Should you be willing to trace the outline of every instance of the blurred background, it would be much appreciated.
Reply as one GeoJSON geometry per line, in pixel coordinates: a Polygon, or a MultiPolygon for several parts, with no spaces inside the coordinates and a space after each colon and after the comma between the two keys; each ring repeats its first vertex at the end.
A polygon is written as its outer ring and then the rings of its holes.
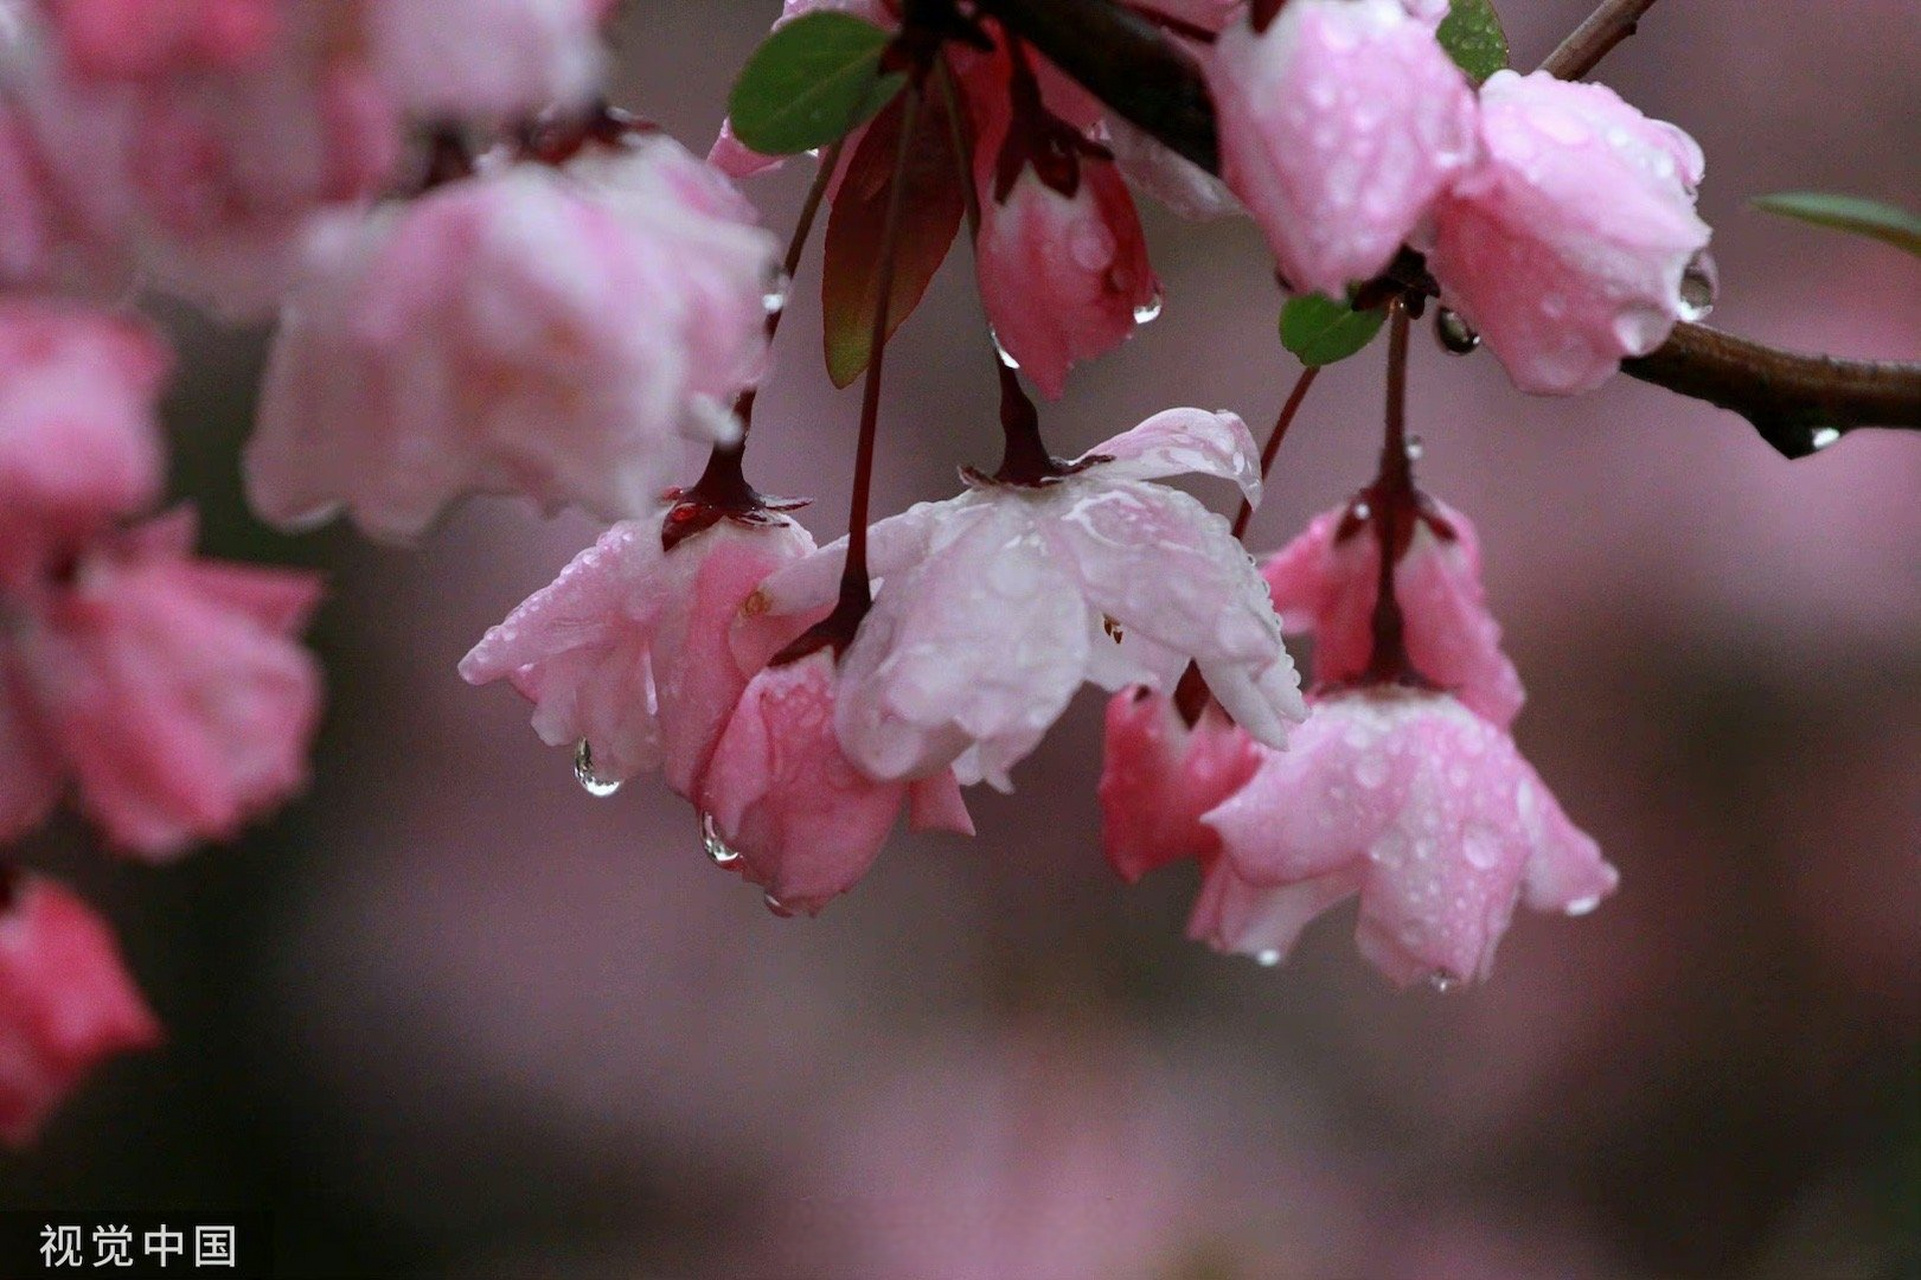
{"type": "MultiPolygon", "coordinates": [[[[286,1275],[478,1277],[936,1277],[1375,1280],[1722,1277],[1888,1280],[1921,1272],[1921,439],[1865,431],[1790,466],[1738,419],[1623,378],[1574,403],[1520,397],[1492,359],[1416,345],[1412,420],[1427,442],[1423,483],[1480,523],[1492,598],[1531,694],[1517,737],[1562,802],[1623,871],[1621,892],[1584,920],[1519,915],[1485,987],[1398,995],[1354,953],[1352,905],[1315,925],[1288,966],[1269,971],[1183,941],[1191,868],[1122,887],[1097,847],[1100,697],[1091,689],[1016,776],[1018,795],[973,794],[978,840],[897,838],[865,883],[814,921],[772,919],[754,891],[708,864],[689,810],[649,779],[592,800],[504,688],[468,689],[453,667],[472,642],[596,533],[504,501],[471,502],[413,553],[373,547],[337,529],[293,541],[264,533],[239,505],[236,463],[264,341],[166,310],[185,352],[170,403],[177,493],[204,506],[210,553],[323,566],[333,586],[315,635],[332,687],[312,790],[269,827],[168,870],[102,864],[76,825],[52,828],[23,854],[80,882],[112,915],[172,1038],[164,1050],[112,1065],[56,1119],[37,1152],[0,1161],[0,1205],[271,1208],[286,1275]]],[[[1921,359],[1921,263],[1885,247],[1751,213],[1752,194],[1825,187],[1921,206],[1921,12],[1905,0],[1659,5],[1603,70],[1627,98],[1701,140],[1723,293],[1712,322],[1761,339],[1855,356],[1921,359]]],[[[1176,402],[1236,409],[1264,432],[1295,373],[1272,331],[1278,302],[1258,237],[1246,223],[1189,226],[1146,210],[1167,311],[1118,354],[1080,371],[1044,421],[1057,452],[1072,454],[1176,402]]],[[[955,465],[997,458],[994,383],[967,257],[954,257],[889,361],[877,510],[953,492],[955,465]]],[[[834,394],[822,373],[811,254],[759,413],[749,471],[762,488],[819,500],[803,517],[824,541],[840,532],[858,393],[834,394]]],[[[772,2],[634,3],[622,36],[622,101],[704,150],[734,71],[774,15],[772,2]]],[[[1250,542],[1266,552],[1369,477],[1382,394],[1378,349],[1323,377],[1285,448],[1250,542]]],[[[1535,63],[1589,8],[1586,0],[1505,4],[1517,64],[1535,63]]],[[[747,188],[784,235],[808,176],[794,165],[747,188]]]]}

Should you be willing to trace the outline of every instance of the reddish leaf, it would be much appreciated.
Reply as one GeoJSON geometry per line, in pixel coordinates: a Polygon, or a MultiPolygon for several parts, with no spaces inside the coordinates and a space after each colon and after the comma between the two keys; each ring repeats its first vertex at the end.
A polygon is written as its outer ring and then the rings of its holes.
{"type": "MultiPolygon", "coordinates": [[[[884,224],[895,178],[893,171],[905,106],[905,94],[888,106],[867,128],[842,175],[827,227],[822,291],[826,366],[836,387],[847,387],[866,370],[869,360],[884,224]]],[[[953,132],[942,95],[929,93],[922,102],[920,118],[903,177],[906,186],[887,328],[890,337],[917,305],[955,238],[965,210],[965,193],[960,184],[961,166],[953,151],[953,132]]]]}

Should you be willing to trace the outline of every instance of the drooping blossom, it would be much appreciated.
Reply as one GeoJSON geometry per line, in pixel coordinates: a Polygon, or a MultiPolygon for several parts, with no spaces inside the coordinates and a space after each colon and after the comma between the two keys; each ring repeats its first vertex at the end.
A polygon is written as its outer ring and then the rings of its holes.
{"type": "Polygon", "coordinates": [[[0,113],[14,153],[9,164],[31,188],[32,235],[13,232],[5,257],[16,281],[113,294],[138,276],[233,315],[256,315],[276,305],[296,268],[301,235],[316,210],[365,198],[390,173],[399,155],[399,136],[390,104],[348,42],[338,41],[330,5],[281,7],[266,51],[230,66],[133,82],[89,78],[78,71],[59,42],[39,24],[25,19],[0,37],[0,113]]]}
{"type": "Polygon", "coordinates": [[[162,1028],[127,973],[110,927],[70,890],[52,880],[9,873],[0,910],[0,1140],[18,1148],[32,1143],[49,1115],[101,1061],[120,1053],[153,1047],[161,1040],[162,1028]]]}
{"type": "Polygon", "coordinates": [[[373,0],[364,8],[368,57],[381,84],[401,107],[420,118],[499,117],[583,101],[594,89],[602,76],[604,53],[597,31],[613,0],[373,0]]]}
{"type": "Polygon", "coordinates": [[[1427,263],[1441,285],[1442,299],[1476,329],[1523,391],[1568,395],[1590,390],[1612,374],[1622,358],[1652,352],[1691,311],[1682,294],[1683,274],[1709,241],[1710,230],[1695,212],[1694,192],[1704,172],[1703,153],[1691,137],[1669,123],[1649,119],[1605,86],[1502,71],[1491,77],[1480,90],[1481,161],[1457,177],[1437,206],[1427,263]]]}
{"type": "Polygon", "coordinates": [[[735,651],[732,623],[766,575],[814,550],[813,539],[800,525],[780,517],[747,526],[727,518],[663,551],[663,516],[618,524],[488,633],[461,662],[461,675],[475,685],[505,678],[535,705],[532,724],[543,741],[556,747],[590,743],[592,776],[611,784],[659,766],[673,790],[690,797],[757,664],[735,651]]]}
{"type": "Polygon", "coordinates": [[[1192,726],[1186,723],[1172,698],[1141,686],[1116,693],[1108,702],[1099,793],[1103,848],[1110,863],[1129,882],[1171,862],[1192,859],[1209,866],[1221,848],[1218,833],[1201,819],[1246,784],[1263,758],[1258,744],[1230,721],[1211,700],[1192,726]]]}
{"type": "Polygon", "coordinates": [[[835,732],[837,679],[832,650],[822,649],[796,661],[763,669],[749,682],[720,739],[700,785],[699,805],[711,826],[710,853],[768,891],[769,905],[781,913],[817,913],[829,900],[850,888],[871,866],[905,805],[913,830],[948,830],[971,836],[974,830],[952,771],[944,769],[915,781],[876,780],[845,756],[835,732]]]}
{"type": "Polygon", "coordinates": [[[1348,283],[1377,275],[1422,222],[1436,197],[1476,153],[1474,98],[1464,75],[1438,43],[1432,23],[1409,13],[1401,0],[1290,0],[1263,32],[1242,21],[1224,28],[1206,66],[1220,126],[1223,175],[1265,233],[1286,281],[1294,289],[1344,297],[1348,283]]]}
{"type": "Polygon", "coordinates": [[[1193,937],[1273,963],[1285,957],[1309,920],[1353,892],[1361,895],[1357,942],[1365,956],[1398,985],[1428,978],[1442,985],[1485,978],[1516,903],[1578,915],[1592,909],[1619,880],[1592,840],[1572,824],[1505,730],[1467,709],[1450,695],[1379,684],[1311,699],[1311,713],[1284,752],[1267,752],[1252,780],[1203,819],[1220,834],[1224,855],[1209,872],[1189,928],[1193,937]]]}
{"type": "MultiPolygon", "coordinates": [[[[1500,647],[1500,627],[1486,608],[1478,535],[1466,517],[1451,507],[1424,497],[1413,519],[1412,537],[1395,564],[1395,597],[1403,612],[1407,655],[1421,677],[1452,694],[1468,708],[1504,728],[1512,722],[1525,697],[1517,671],[1500,647]]],[[[1369,665],[1374,642],[1372,622],[1379,584],[1380,541],[1364,496],[1315,517],[1305,531],[1267,561],[1263,571],[1285,631],[1314,635],[1313,674],[1318,685],[1337,685],[1359,678],[1369,665]]]]}
{"type": "Polygon", "coordinates": [[[519,162],[445,185],[363,219],[342,217],[317,240],[310,278],[287,307],[263,388],[258,431],[245,457],[250,498],[265,518],[287,527],[322,520],[343,505],[369,534],[403,540],[419,534],[447,502],[469,491],[524,493],[550,508],[572,502],[610,520],[650,513],[683,460],[682,441],[723,442],[739,431],[724,405],[761,371],[765,298],[777,247],[727,181],[665,137],[648,133],[619,146],[592,145],[562,168],[519,162]]]}
{"type": "Polygon", "coordinates": [[[976,243],[976,273],[983,306],[1002,351],[1050,398],[1060,397],[1071,364],[1101,355],[1132,335],[1139,318],[1157,310],[1160,286],[1147,257],[1146,241],[1131,197],[1110,152],[1044,106],[1039,81],[1025,60],[1001,56],[975,59],[976,67],[963,81],[974,122],[975,169],[982,220],[976,243]]]}
{"type": "Polygon", "coordinates": [[[0,695],[12,704],[0,714],[0,745],[11,752],[0,768],[16,776],[1,792],[0,840],[37,822],[65,785],[72,785],[78,806],[116,844],[147,858],[171,858],[199,840],[227,837],[304,785],[306,751],[318,718],[320,678],[316,662],[290,637],[303,626],[320,593],[313,575],[193,559],[193,515],[184,511],[95,544],[76,561],[69,576],[12,596],[2,604],[9,624],[0,646],[0,695]]]}
{"type": "Polygon", "coordinates": [[[164,463],[152,406],[171,359],[157,335],[138,322],[55,301],[18,298],[0,301],[0,588],[19,585],[43,570],[48,560],[79,545],[117,519],[146,509],[158,495],[164,463]]]}
{"type": "MultiPolygon", "coordinates": [[[[1260,484],[1247,427],[1233,414],[1177,409],[1164,412],[1097,447],[1049,483],[1031,486],[975,479],[964,494],[883,520],[870,530],[869,567],[885,580],[843,661],[836,712],[839,739],[854,763],[876,778],[926,777],[951,764],[961,781],[1012,789],[1007,771],[1037,744],[1085,679],[1114,690],[1136,683],[1169,690],[1191,658],[1226,709],[1254,738],[1277,745],[1303,710],[1295,673],[1261,579],[1224,519],[1184,493],[1149,481],[1189,473],[1233,479],[1254,499],[1260,484]]],[[[776,612],[803,612],[833,600],[845,554],[844,540],[773,576],[762,590],[776,612]]]]}
{"type": "Polygon", "coordinates": [[[164,74],[233,67],[264,55],[275,37],[285,5],[281,0],[40,0],[75,71],[82,76],[106,80],[148,80],[164,74]]]}

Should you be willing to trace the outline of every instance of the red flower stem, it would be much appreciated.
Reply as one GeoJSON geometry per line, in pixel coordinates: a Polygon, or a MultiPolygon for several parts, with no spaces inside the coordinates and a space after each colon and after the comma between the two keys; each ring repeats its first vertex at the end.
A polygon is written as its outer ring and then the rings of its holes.
{"type": "Polygon", "coordinates": [[[1418,509],[1405,423],[1409,320],[1402,300],[1391,301],[1385,432],[1379,474],[1367,494],[1381,548],[1377,596],[1372,617],[1373,649],[1365,680],[1376,683],[1402,683],[1414,676],[1405,643],[1405,621],[1395,591],[1395,571],[1399,557],[1411,540],[1418,509]]]}
{"type": "Polygon", "coordinates": [[[891,189],[883,227],[879,264],[876,276],[876,300],[870,340],[870,358],[864,385],[848,531],[849,543],[836,615],[846,612],[851,616],[840,620],[850,635],[872,603],[867,561],[868,524],[882,374],[907,183],[904,176],[919,129],[924,84],[917,82],[907,88],[891,189]]]}
{"type": "MultiPolygon", "coordinates": [[[[1320,366],[1309,366],[1303,372],[1283,406],[1263,449],[1260,462],[1260,476],[1265,483],[1281,445],[1309,390],[1320,373],[1320,366]]],[[[1243,539],[1253,516],[1253,505],[1244,498],[1233,523],[1233,537],[1243,539]]]]}

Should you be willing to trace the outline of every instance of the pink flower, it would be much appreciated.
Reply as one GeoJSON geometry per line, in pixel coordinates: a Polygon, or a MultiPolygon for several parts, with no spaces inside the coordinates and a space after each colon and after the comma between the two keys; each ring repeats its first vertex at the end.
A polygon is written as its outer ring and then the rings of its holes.
{"type": "Polygon", "coordinates": [[[152,406],[171,360],[159,338],[144,325],[61,302],[16,299],[0,301],[0,586],[18,584],[43,571],[49,558],[67,552],[118,518],[144,509],[159,495],[164,463],[152,406]]]}
{"type": "Polygon", "coordinates": [[[1648,119],[1604,86],[1502,71],[1481,87],[1482,162],[1459,177],[1437,207],[1428,265],[1441,284],[1443,300],[1477,330],[1523,391],[1569,395],[1592,389],[1613,373],[1622,357],[1644,355],[1663,343],[1677,320],[1691,317],[1680,291],[1685,270],[1709,240],[1710,230],[1694,211],[1694,191],[1703,174],[1702,152],[1690,137],[1670,124],[1648,119]]]}
{"type": "Polygon", "coordinates": [[[831,650],[823,649],[787,665],[762,669],[749,683],[716,748],[700,788],[699,804],[712,827],[709,853],[767,890],[770,907],[781,913],[817,913],[825,903],[851,887],[871,866],[905,803],[914,830],[945,829],[972,836],[973,827],[952,772],[944,770],[912,783],[871,779],[843,754],[836,736],[836,675],[831,650]]]}
{"type": "Polygon", "coordinates": [[[1244,21],[1223,30],[1207,68],[1218,112],[1224,177],[1262,228],[1290,287],[1343,298],[1348,284],[1380,273],[1423,220],[1443,187],[1475,156],[1474,101],[1468,82],[1436,40],[1431,23],[1410,15],[1400,0],[1290,0],[1264,32],[1257,33],[1244,21]]]}
{"type": "Polygon", "coordinates": [[[345,505],[368,533],[401,540],[417,536],[448,501],[470,491],[527,493],[549,508],[574,502],[609,520],[649,513],[683,461],[682,441],[724,442],[739,429],[724,406],[761,372],[765,300],[776,244],[724,179],[663,136],[646,134],[619,148],[594,146],[559,170],[525,162],[437,188],[416,201],[332,224],[317,243],[312,277],[290,303],[270,363],[247,467],[250,497],[264,517],[284,527],[312,523],[345,505]]]}
{"type": "Polygon", "coordinates": [[[1061,396],[1070,364],[1104,354],[1133,334],[1138,318],[1158,310],[1159,283],[1148,260],[1146,243],[1131,196],[1110,154],[1042,105],[1039,81],[1027,67],[1002,56],[974,59],[974,71],[963,80],[975,125],[975,169],[983,222],[976,243],[976,272],[983,305],[1001,348],[1051,399],[1061,396]]]}
{"type": "MultiPolygon", "coordinates": [[[[1478,537],[1468,518],[1447,505],[1424,499],[1410,542],[1395,565],[1395,596],[1403,612],[1408,655],[1418,674],[1454,695],[1466,707],[1502,727],[1511,724],[1525,696],[1515,667],[1499,647],[1500,628],[1486,608],[1478,537]]],[[[1314,677],[1319,685],[1338,685],[1357,679],[1367,669],[1373,648],[1372,615],[1378,593],[1380,541],[1364,496],[1316,517],[1302,533],[1268,561],[1263,571],[1285,630],[1314,635],[1314,677]]]]}
{"type": "Polygon", "coordinates": [[[500,116],[537,111],[546,106],[579,102],[591,93],[601,78],[603,54],[597,30],[609,0],[375,0],[366,6],[368,54],[380,82],[403,108],[420,117],[500,116]]]}
{"type": "Polygon", "coordinates": [[[278,804],[305,782],[305,752],[318,716],[320,676],[315,661],[288,637],[303,625],[319,594],[312,575],[190,559],[194,520],[185,512],[151,522],[116,543],[103,543],[80,559],[69,584],[51,583],[15,606],[13,633],[0,655],[0,674],[15,703],[0,725],[0,743],[10,737],[42,781],[53,763],[77,788],[79,806],[118,844],[152,859],[171,858],[199,839],[232,837],[245,822],[278,804]]]}
{"type": "Polygon", "coordinates": [[[43,0],[69,59],[80,76],[112,80],[142,80],[169,73],[240,65],[263,54],[272,42],[280,17],[275,0],[43,0]]]}
{"type": "Polygon", "coordinates": [[[660,766],[674,791],[690,797],[755,668],[737,657],[730,632],[742,607],[768,573],[815,550],[812,538],[794,522],[771,516],[765,524],[744,525],[725,519],[663,552],[663,517],[617,524],[482,639],[460,664],[461,675],[475,685],[505,678],[535,705],[533,725],[543,742],[560,747],[590,742],[593,776],[611,784],[660,766]]]}
{"type": "Polygon", "coordinates": [[[297,264],[299,239],[309,216],[322,206],[360,199],[384,180],[399,155],[394,116],[364,67],[344,55],[325,5],[281,9],[270,49],[238,66],[129,83],[90,80],[79,74],[37,24],[25,23],[0,75],[0,113],[11,116],[19,172],[32,180],[37,230],[22,242],[39,245],[39,259],[7,263],[26,279],[105,293],[121,291],[137,271],[170,289],[233,315],[255,315],[276,305],[297,264]]]}
{"type": "Polygon", "coordinates": [[[1097,791],[1102,809],[1102,846],[1111,865],[1130,882],[1161,866],[1184,859],[1211,860],[1221,848],[1217,831],[1203,823],[1202,816],[1228,799],[1252,777],[1262,758],[1260,747],[1210,702],[1195,725],[1188,727],[1170,697],[1139,687],[1115,694],[1108,703],[1102,773],[1097,791]]]}
{"type": "Polygon", "coordinates": [[[126,972],[110,927],[66,887],[39,877],[12,878],[0,909],[0,1139],[17,1148],[31,1144],[48,1116],[100,1061],[123,1052],[154,1047],[161,1040],[162,1028],[126,972]]]}
{"type": "MultiPolygon", "coordinates": [[[[1252,440],[1236,415],[1177,408],[1097,446],[1054,483],[1031,487],[977,480],[959,497],[918,506],[872,527],[870,569],[886,580],[843,661],[836,721],[841,744],[858,767],[878,778],[926,777],[952,764],[961,781],[1012,789],[1007,771],[1036,745],[1084,679],[1114,690],[1136,683],[1169,690],[1191,658],[1223,705],[1254,738],[1277,745],[1303,711],[1296,675],[1260,578],[1225,520],[1186,494],[1148,481],[1193,472],[1236,480],[1252,498],[1260,493],[1252,440]]],[[[842,541],[771,577],[763,590],[777,613],[806,611],[833,600],[846,551],[842,541]]]]}
{"type": "Polygon", "coordinates": [[[1217,947],[1279,962],[1312,917],[1357,890],[1362,900],[1356,938],[1362,953],[1398,985],[1425,978],[1441,983],[1485,978],[1516,903],[1578,915],[1592,909],[1619,880],[1591,838],[1574,827],[1505,731],[1448,697],[1388,685],[1313,699],[1311,713],[1286,752],[1268,752],[1251,781],[1203,819],[1221,835],[1224,856],[1209,873],[1189,931],[1217,947]]]}

